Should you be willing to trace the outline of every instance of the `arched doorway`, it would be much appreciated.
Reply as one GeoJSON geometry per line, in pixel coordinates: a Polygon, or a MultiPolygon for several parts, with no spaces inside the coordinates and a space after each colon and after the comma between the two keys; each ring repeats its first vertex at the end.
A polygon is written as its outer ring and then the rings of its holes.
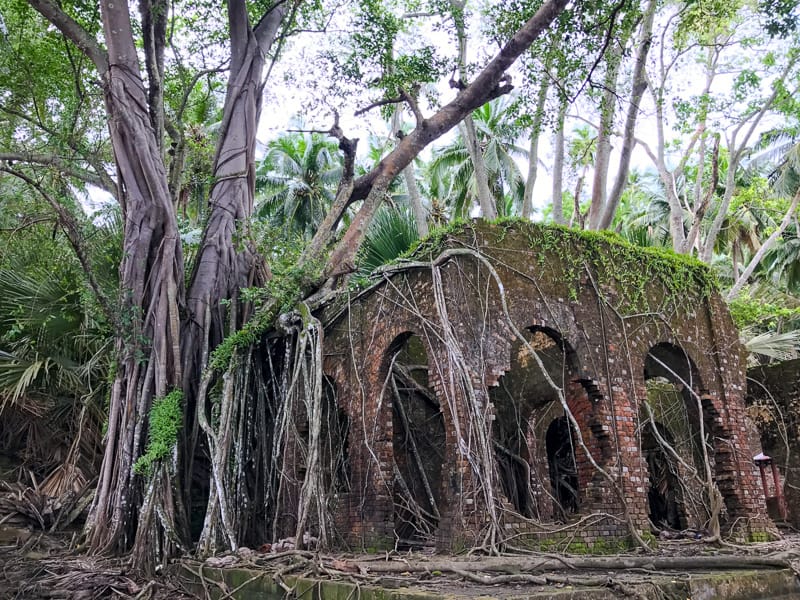
{"type": "Polygon", "coordinates": [[[648,472],[648,508],[650,520],[657,529],[668,528],[678,529],[706,527],[710,516],[708,509],[708,489],[713,489],[714,483],[708,481],[707,472],[714,472],[713,427],[713,409],[702,400],[702,383],[694,362],[680,346],[668,343],[661,343],[651,348],[645,358],[644,369],[647,397],[640,407],[640,429],[642,453],[648,472]]]}
{"type": "Polygon", "coordinates": [[[420,336],[406,333],[395,341],[389,352],[388,395],[392,400],[392,443],[394,463],[393,504],[395,532],[398,548],[406,548],[433,544],[440,517],[441,486],[445,439],[444,420],[437,396],[429,385],[427,352],[420,336]]]}
{"type": "Polygon", "coordinates": [[[580,498],[578,468],[570,431],[559,394],[559,388],[570,402],[570,390],[582,388],[573,382],[578,371],[574,353],[555,330],[541,327],[532,327],[524,331],[525,340],[514,340],[511,347],[511,367],[500,379],[497,386],[490,390],[490,398],[494,406],[493,439],[498,474],[503,491],[513,510],[523,516],[543,521],[554,519],[563,520],[566,515],[577,512],[580,498]]]}
{"type": "Polygon", "coordinates": [[[643,421],[642,434],[642,450],[648,470],[648,515],[651,522],[659,528],[683,529],[687,525],[682,507],[677,460],[667,447],[675,448],[675,438],[666,426],[661,423],[654,423],[648,419],[643,421]]]}

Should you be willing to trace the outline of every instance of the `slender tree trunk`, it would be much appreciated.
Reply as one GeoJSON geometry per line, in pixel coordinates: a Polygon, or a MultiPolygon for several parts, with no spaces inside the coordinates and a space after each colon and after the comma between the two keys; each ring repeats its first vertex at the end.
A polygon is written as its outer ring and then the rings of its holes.
{"type": "Polygon", "coordinates": [[[522,219],[530,219],[533,211],[533,194],[538,172],[538,151],[539,141],[541,134],[542,124],[549,85],[549,80],[544,78],[541,84],[537,98],[537,102],[531,127],[529,147],[529,153],[528,172],[523,195],[522,214],[522,219]]]}
{"type": "MultiPolygon", "coordinates": [[[[726,178],[725,192],[718,211],[711,225],[701,248],[700,256],[703,261],[707,263],[711,261],[715,244],[730,205],[735,189],[735,174],[744,152],[750,139],[766,113],[773,105],[784,87],[776,85],[771,93],[759,110],[748,115],[731,133],[728,141],[729,155],[726,178]],[[741,140],[737,143],[738,134],[749,124],[741,140]]],[[[789,73],[793,69],[800,57],[796,53],[787,63],[783,70],[776,80],[784,81],[789,73]]],[[[791,95],[797,94],[797,87],[791,95]]]]}
{"type": "Polygon", "coordinates": [[[605,203],[599,224],[599,229],[606,229],[610,227],[619,204],[627,182],[631,158],[635,144],[635,128],[640,109],[640,104],[647,87],[645,67],[652,41],[653,26],[656,9],[656,0],[649,0],[644,13],[639,43],[632,78],[632,93],[625,122],[619,166],[613,187],[605,203]]]}
{"type": "Polygon", "coordinates": [[[489,187],[488,176],[482,150],[478,141],[476,129],[471,115],[466,115],[461,125],[461,129],[473,168],[478,198],[482,216],[486,219],[494,219],[498,216],[494,198],[489,187]]]}
{"type": "Polygon", "coordinates": [[[164,78],[164,57],[167,22],[169,7],[165,0],[141,0],[139,4],[148,88],[148,104],[151,123],[156,141],[163,157],[163,149],[165,126],[163,76],[164,78]]]}
{"type": "Polygon", "coordinates": [[[563,179],[565,147],[565,137],[564,132],[566,113],[569,103],[567,98],[563,97],[560,102],[557,118],[554,145],[554,152],[552,182],[552,212],[554,224],[565,224],[565,219],[563,213],[563,179]]]}
{"type": "Polygon", "coordinates": [[[791,204],[784,216],[778,228],[768,237],[755,254],[729,291],[726,298],[729,301],[735,298],[749,279],[755,269],[760,263],[767,251],[771,249],[784,232],[795,215],[800,201],[800,188],[798,188],[791,204]]]}
{"type": "MultiPolygon", "coordinates": [[[[497,215],[497,208],[489,186],[488,176],[482,150],[479,143],[474,122],[470,113],[464,116],[460,129],[473,167],[477,193],[482,215],[485,219],[495,219],[497,215]]],[[[464,19],[465,0],[450,0],[451,9],[456,27],[456,32],[459,49],[458,67],[462,86],[466,82],[467,40],[464,19]]]]}
{"type": "MultiPolygon", "coordinates": [[[[403,175],[409,198],[410,207],[417,227],[417,232],[420,237],[424,237],[428,235],[428,231],[427,212],[423,205],[420,193],[416,181],[413,160],[403,171],[403,175]]],[[[391,123],[392,135],[398,135],[402,125],[402,109],[399,104],[392,115],[391,123]]]]}
{"type": "Polygon", "coordinates": [[[403,170],[403,174],[409,196],[410,204],[417,228],[418,235],[422,238],[427,236],[429,232],[427,220],[427,214],[422,202],[420,193],[415,178],[415,170],[412,162],[403,170]]]}
{"type": "Polygon", "coordinates": [[[623,49],[627,39],[613,41],[608,53],[606,74],[604,80],[604,88],[600,108],[600,120],[596,145],[594,172],[591,201],[589,209],[588,222],[589,229],[598,229],[605,205],[608,173],[612,148],[611,140],[617,97],[617,84],[623,49]]]}

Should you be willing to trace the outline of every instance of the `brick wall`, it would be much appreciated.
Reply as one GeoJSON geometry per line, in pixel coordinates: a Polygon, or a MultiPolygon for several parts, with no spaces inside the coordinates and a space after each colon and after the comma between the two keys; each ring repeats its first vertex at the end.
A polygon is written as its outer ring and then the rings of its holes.
{"type": "MultiPolygon", "coordinates": [[[[647,465],[641,452],[640,405],[647,397],[645,369],[648,352],[656,346],[666,348],[692,366],[683,377],[691,391],[686,397],[702,403],[708,437],[713,444],[714,477],[725,501],[725,532],[743,537],[772,527],[764,512],[764,499],[745,443],[744,367],[738,337],[721,298],[684,297],[678,305],[655,279],[646,288],[653,310],[624,313],[620,308],[627,292],[593,272],[590,264],[575,290],[566,279],[558,249],[532,249],[526,232],[477,223],[451,245],[476,247],[490,260],[503,284],[504,298],[487,266],[471,256],[457,256],[441,267],[441,287],[453,336],[447,337],[436,302],[430,268],[402,272],[342,307],[329,308],[326,315],[325,372],[336,384],[340,404],[350,419],[351,491],[339,498],[336,517],[340,535],[349,545],[374,549],[394,544],[392,410],[390,397],[385,392],[389,362],[399,343],[412,333],[422,340],[428,359],[428,382],[439,401],[445,422],[444,456],[438,490],[441,503],[437,545],[450,549],[482,543],[491,511],[499,516],[502,529],[515,544],[523,539],[548,540],[565,535],[588,542],[626,536],[622,505],[604,476],[595,469],[581,447],[575,448],[580,494],[579,511],[565,522],[555,522],[543,440],[548,424],[543,420],[559,397],[540,375],[527,389],[530,397],[519,399],[525,455],[530,462],[531,491],[538,499],[536,518],[522,518],[495,484],[489,497],[475,463],[477,431],[487,430],[493,436],[510,409],[495,406],[497,391],[519,367],[516,357],[522,344],[515,333],[549,332],[570,359],[558,384],[580,428],[587,451],[623,491],[630,518],[641,531],[649,530],[647,465]]],[[[535,378],[537,365],[525,366],[535,378]]]]}

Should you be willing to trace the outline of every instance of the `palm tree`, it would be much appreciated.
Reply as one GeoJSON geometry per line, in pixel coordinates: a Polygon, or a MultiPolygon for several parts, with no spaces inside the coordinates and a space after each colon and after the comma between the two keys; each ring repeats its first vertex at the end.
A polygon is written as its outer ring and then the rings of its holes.
{"type": "Polygon", "coordinates": [[[394,207],[384,205],[378,212],[369,229],[359,253],[359,273],[363,276],[367,276],[379,267],[389,263],[409,249],[415,241],[419,239],[415,220],[410,210],[404,208],[394,207]]]}
{"type": "MultiPolygon", "coordinates": [[[[46,477],[42,492],[55,497],[68,490],[76,491],[89,481],[97,465],[108,385],[114,353],[111,327],[104,320],[83,280],[82,270],[75,262],[65,258],[71,256],[63,239],[49,228],[40,231],[28,230],[24,239],[17,238],[7,246],[0,270],[0,430],[6,451],[16,449],[25,459],[29,470],[38,478],[46,477]]],[[[115,297],[121,245],[121,221],[118,211],[105,214],[95,224],[85,223],[86,252],[91,256],[98,282],[108,297],[115,297]]]]}
{"type": "Polygon", "coordinates": [[[255,217],[269,220],[273,225],[283,227],[286,233],[300,234],[305,237],[311,237],[322,221],[334,198],[337,184],[341,176],[342,167],[337,142],[319,133],[291,133],[272,140],[267,146],[267,151],[256,173],[257,205],[255,211],[255,217]]]}
{"type": "Polygon", "coordinates": [[[633,170],[629,174],[627,183],[612,223],[612,229],[631,243],[642,246],[672,247],[669,228],[669,207],[657,173],[649,169],[644,172],[633,170]]]}
{"type": "MultiPolygon", "coordinates": [[[[527,151],[514,143],[516,133],[509,110],[509,103],[502,98],[483,105],[473,113],[477,136],[486,165],[490,188],[496,204],[498,215],[518,214],[521,209],[525,182],[515,159],[527,157],[527,151]]],[[[463,137],[459,135],[452,143],[435,151],[431,163],[427,166],[431,189],[441,192],[436,196],[449,205],[452,217],[468,217],[477,196],[477,185],[474,168],[463,137]]]]}

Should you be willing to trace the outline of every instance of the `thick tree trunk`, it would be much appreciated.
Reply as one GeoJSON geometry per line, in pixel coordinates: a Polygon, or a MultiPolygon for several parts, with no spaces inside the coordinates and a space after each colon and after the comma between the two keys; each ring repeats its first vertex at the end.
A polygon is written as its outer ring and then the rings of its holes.
{"type": "MultiPolygon", "coordinates": [[[[159,526],[171,532],[148,552],[154,558],[161,557],[175,537],[183,533],[173,520],[177,511],[163,515],[160,524],[146,523],[139,513],[142,497],[142,481],[133,471],[133,464],[143,453],[147,438],[149,412],[154,398],[164,396],[181,384],[179,309],[182,302],[183,269],[180,242],[161,155],[147,109],[148,105],[131,30],[127,3],[101,3],[104,31],[109,53],[108,69],[103,80],[112,143],[119,175],[120,196],[125,222],[123,260],[120,268],[121,298],[120,319],[130,324],[117,334],[118,365],[110,402],[106,447],[95,499],[87,525],[89,548],[102,552],[117,552],[129,549],[135,531],[159,526]]],[[[150,535],[137,535],[137,540],[146,545],[153,541],[150,535]]],[[[170,481],[153,482],[170,492],[170,481]]]]}
{"type": "MultiPolygon", "coordinates": [[[[183,360],[184,372],[183,389],[186,407],[184,412],[185,434],[183,438],[183,474],[187,481],[193,472],[193,462],[199,433],[198,410],[205,411],[205,406],[198,407],[198,389],[209,350],[215,349],[228,333],[239,329],[250,317],[250,304],[240,302],[240,291],[244,288],[263,285],[269,277],[267,266],[252,246],[248,230],[254,202],[256,132],[260,115],[265,57],[275,38],[289,6],[282,2],[274,5],[254,29],[250,25],[244,0],[230,0],[227,5],[231,36],[231,64],[223,115],[213,166],[213,185],[209,199],[208,218],[188,290],[186,317],[183,323],[183,360]]],[[[216,506],[221,499],[214,494],[228,494],[234,491],[211,488],[216,490],[209,499],[209,507],[216,506]]],[[[185,502],[189,500],[191,490],[188,484],[184,486],[185,502]]],[[[233,401],[233,395],[228,395],[223,402],[233,401]]],[[[222,497],[223,504],[230,500],[222,497]]]]}
{"type": "Polygon", "coordinates": [[[191,393],[201,378],[199,357],[206,342],[212,351],[222,340],[228,325],[238,328],[249,316],[247,311],[239,311],[237,323],[229,323],[227,311],[221,300],[236,299],[241,288],[263,283],[266,276],[265,267],[248,243],[247,228],[253,209],[255,177],[255,149],[256,133],[261,107],[264,56],[274,40],[287,9],[287,4],[277,4],[254,30],[250,27],[245,5],[241,0],[231,0],[228,5],[231,28],[231,49],[232,59],[223,115],[213,167],[213,186],[209,200],[208,217],[187,295],[187,317],[184,327],[184,391],[191,393]],[[244,241],[242,248],[237,248],[237,237],[244,241]],[[206,322],[207,311],[210,315],[210,322],[206,322]]]}

